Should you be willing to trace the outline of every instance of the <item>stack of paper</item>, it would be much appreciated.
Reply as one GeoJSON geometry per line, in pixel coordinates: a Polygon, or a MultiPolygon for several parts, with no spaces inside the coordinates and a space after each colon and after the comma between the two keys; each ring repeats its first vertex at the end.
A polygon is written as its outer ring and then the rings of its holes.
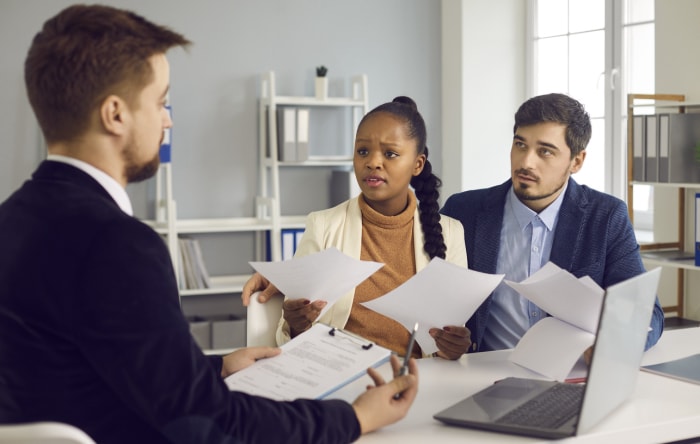
{"type": "Polygon", "coordinates": [[[584,351],[594,343],[604,294],[604,290],[587,275],[579,279],[550,262],[534,274],[519,284],[505,279],[506,283],[550,315],[537,323],[526,332],[511,354],[510,360],[517,364],[559,381],[564,381],[584,351]]]}

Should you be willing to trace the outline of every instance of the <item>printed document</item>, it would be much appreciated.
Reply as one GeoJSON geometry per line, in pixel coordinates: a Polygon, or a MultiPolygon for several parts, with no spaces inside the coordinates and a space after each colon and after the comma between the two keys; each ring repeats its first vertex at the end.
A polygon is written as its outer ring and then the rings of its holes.
{"type": "Polygon", "coordinates": [[[410,332],[417,321],[421,326],[416,335],[416,340],[425,354],[429,354],[439,350],[428,332],[431,327],[441,328],[448,325],[464,325],[477,309],[502,280],[504,275],[495,275],[474,271],[448,262],[440,258],[433,258],[427,266],[401,285],[383,296],[361,304],[402,324],[410,332]]]}
{"type": "Polygon", "coordinates": [[[385,264],[369,261],[363,261],[352,258],[342,253],[335,246],[317,253],[289,260],[274,262],[249,262],[252,267],[272,283],[284,294],[287,299],[300,299],[305,298],[311,301],[324,300],[327,304],[320,313],[319,317],[323,316],[335,302],[385,264]]]}
{"type": "Polygon", "coordinates": [[[281,346],[282,353],[274,357],[259,360],[252,365],[227,377],[225,381],[230,390],[266,397],[277,400],[292,400],[300,398],[322,399],[347,384],[364,375],[368,367],[377,367],[389,360],[391,351],[350,333],[318,323],[308,330],[281,346]]]}
{"type": "Polygon", "coordinates": [[[574,275],[550,262],[521,283],[505,280],[506,284],[510,286],[550,315],[530,328],[520,340],[512,352],[509,359],[515,363],[558,381],[564,381],[584,351],[594,343],[604,295],[605,291],[588,276],[577,279],[574,275]]]}

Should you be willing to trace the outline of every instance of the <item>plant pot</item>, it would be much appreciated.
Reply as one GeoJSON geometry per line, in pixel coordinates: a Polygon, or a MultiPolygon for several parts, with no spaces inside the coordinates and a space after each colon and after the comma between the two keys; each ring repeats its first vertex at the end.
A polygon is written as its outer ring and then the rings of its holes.
{"type": "Polygon", "coordinates": [[[328,97],[328,77],[315,77],[315,96],[317,100],[326,100],[328,97]]]}

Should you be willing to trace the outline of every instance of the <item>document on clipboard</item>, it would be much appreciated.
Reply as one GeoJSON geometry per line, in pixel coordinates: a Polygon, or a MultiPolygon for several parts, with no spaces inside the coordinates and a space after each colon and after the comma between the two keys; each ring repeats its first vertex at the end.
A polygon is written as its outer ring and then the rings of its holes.
{"type": "Polygon", "coordinates": [[[391,351],[353,334],[318,322],[308,330],[281,346],[282,353],[274,357],[260,360],[250,366],[227,377],[225,381],[230,390],[261,396],[276,400],[292,400],[300,398],[321,399],[366,374],[367,368],[379,366],[389,360],[391,351]]]}

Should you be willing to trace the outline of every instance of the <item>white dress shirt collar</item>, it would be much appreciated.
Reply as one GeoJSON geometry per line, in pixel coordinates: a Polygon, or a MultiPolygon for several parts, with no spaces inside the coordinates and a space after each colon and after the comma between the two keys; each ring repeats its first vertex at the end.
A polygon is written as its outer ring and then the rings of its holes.
{"type": "Polygon", "coordinates": [[[130,199],[125,189],[113,178],[104,172],[85,162],[75,158],[53,154],[49,154],[46,160],[65,163],[75,167],[83,171],[97,181],[108,193],[122,210],[128,215],[133,216],[133,211],[130,199]]]}

